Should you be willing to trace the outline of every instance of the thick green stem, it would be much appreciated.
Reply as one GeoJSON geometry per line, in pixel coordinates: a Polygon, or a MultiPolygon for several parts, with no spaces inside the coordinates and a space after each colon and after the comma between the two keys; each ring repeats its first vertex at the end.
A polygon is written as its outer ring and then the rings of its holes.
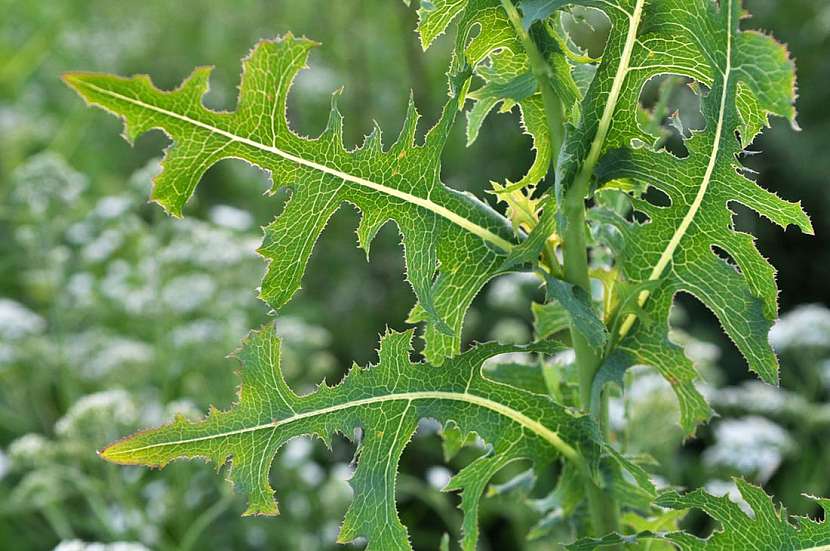
{"type": "MultiPolygon", "coordinates": [[[[582,190],[574,188],[566,197],[563,207],[567,223],[563,233],[564,247],[564,263],[565,279],[590,293],[590,283],[585,235],[585,212],[584,195],[582,190]]],[[[584,409],[589,409],[593,382],[602,360],[601,351],[593,348],[572,323],[570,330],[578,370],[581,402],[584,409]]],[[[599,536],[612,532],[619,532],[619,509],[614,498],[590,480],[586,480],[586,492],[595,536],[599,536]]],[[[607,438],[607,398],[602,396],[600,421],[607,438]]]]}
{"type": "MultiPolygon", "coordinates": [[[[563,233],[564,273],[567,281],[580,287],[589,293],[591,292],[588,268],[587,248],[585,237],[585,216],[584,199],[579,189],[574,189],[566,196],[563,209],[567,223],[563,233]]],[[[583,408],[589,409],[592,384],[601,360],[600,351],[592,348],[581,334],[572,327],[571,334],[577,362],[579,366],[580,395],[583,408]]]]}
{"type": "MultiPolygon", "coordinates": [[[[590,293],[590,283],[585,235],[585,203],[590,173],[569,191],[562,206],[567,223],[562,235],[564,243],[564,275],[566,280],[581,287],[590,293]]],[[[524,27],[519,14],[511,0],[500,0],[526,51],[531,68],[539,83],[546,114],[553,153],[553,168],[555,172],[556,157],[562,146],[564,130],[562,105],[552,86],[554,76],[550,66],[524,27]]],[[[619,510],[614,498],[594,483],[589,476],[585,476],[585,486],[594,535],[599,536],[612,532],[619,532],[619,510]]],[[[592,383],[601,362],[601,350],[594,350],[572,324],[570,331],[575,352],[579,376],[581,401],[584,409],[589,409],[592,383]]],[[[599,408],[605,413],[608,407],[599,408]]]]}

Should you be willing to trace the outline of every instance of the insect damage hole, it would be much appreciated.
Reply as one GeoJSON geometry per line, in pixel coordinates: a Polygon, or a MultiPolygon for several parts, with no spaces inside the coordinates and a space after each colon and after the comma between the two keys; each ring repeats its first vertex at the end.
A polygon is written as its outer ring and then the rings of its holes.
{"type": "Polygon", "coordinates": [[[701,99],[706,93],[705,89],[692,79],[676,75],[660,75],[652,78],[644,85],[640,95],[638,109],[638,122],[642,130],[653,138],[651,146],[656,150],[664,150],[679,158],[686,158],[690,154],[685,143],[695,132],[702,130],[706,125],[701,109],[701,99]]]}
{"type": "Polygon", "coordinates": [[[579,6],[573,6],[568,11],[562,11],[561,26],[575,53],[584,54],[594,59],[599,59],[603,55],[611,29],[611,21],[603,11],[595,8],[579,6]]]}
{"type": "Polygon", "coordinates": [[[738,264],[730,253],[724,249],[716,245],[712,245],[710,248],[713,254],[714,254],[723,261],[736,271],[737,273],[741,274],[742,272],[738,264]]]}

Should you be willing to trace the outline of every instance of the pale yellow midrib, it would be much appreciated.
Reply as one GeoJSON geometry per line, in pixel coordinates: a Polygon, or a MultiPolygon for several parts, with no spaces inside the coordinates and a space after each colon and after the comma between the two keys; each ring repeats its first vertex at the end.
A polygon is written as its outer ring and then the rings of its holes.
{"type": "Polygon", "coordinates": [[[82,86],[90,88],[98,92],[132,104],[142,108],[151,110],[199,127],[220,135],[232,140],[276,155],[296,163],[342,179],[398,198],[426,209],[444,218],[505,251],[510,252],[514,245],[505,239],[446,208],[427,199],[356,176],[338,170],[316,162],[299,157],[275,147],[260,143],[186,116],[98,86],[87,82],[80,82],[82,86]]]}
{"type": "Polygon", "coordinates": [[[577,177],[574,184],[574,189],[579,190],[584,194],[587,190],[587,185],[592,175],[598,161],[608,133],[625,80],[629,70],[632,53],[637,40],[637,35],[642,16],[645,0],[638,0],[633,13],[629,15],[629,26],[620,62],[617,68],[609,95],[599,122],[587,156],[577,177]]]}
{"type": "MultiPolygon", "coordinates": [[[[727,34],[726,64],[723,73],[723,86],[713,147],[703,179],[693,202],[650,274],[648,281],[654,281],[660,278],[671,261],[676,250],[695,218],[700,208],[711,181],[717,162],[723,131],[726,103],[728,96],[729,79],[732,68],[732,27],[733,9],[730,4],[728,16],[729,30],[727,34]]],[[[620,336],[625,336],[633,325],[637,315],[629,314],[620,329],[620,336]]],[[[638,295],[638,303],[641,308],[650,297],[650,291],[644,290],[638,295]]]]}
{"type": "Polygon", "coordinates": [[[580,462],[582,457],[575,449],[561,439],[557,433],[549,429],[542,424],[513,409],[494,401],[478,396],[464,393],[437,391],[422,391],[392,394],[361,399],[298,414],[268,423],[212,435],[164,442],[123,450],[119,455],[128,455],[155,448],[174,446],[224,438],[236,435],[269,429],[273,429],[306,419],[337,412],[356,407],[392,401],[438,400],[452,400],[473,404],[493,411],[510,419],[526,428],[548,442],[570,460],[580,462]]]}

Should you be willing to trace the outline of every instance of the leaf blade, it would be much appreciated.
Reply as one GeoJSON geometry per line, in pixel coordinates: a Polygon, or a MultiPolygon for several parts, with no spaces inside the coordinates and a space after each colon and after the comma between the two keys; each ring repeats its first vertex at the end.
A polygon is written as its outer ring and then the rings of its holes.
{"type": "Polygon", "coordinates": [[[220,466],[230,460],[229,479],[250,498],[246,514],[278,514],[278,509],[268,479],[268,469],[280,447],[291,438],[307,434],[329,442],[335,433],[350,435],[359,427],[363,435],[358,452],[358,467],[353,480],[355,495],[338,541],[350,541],[359,536],[369,537],[369,549],[408,549],[408,537],[395,512],[394,486],[398,460],[421,418],[429,417],[460,428],[462,433],[476,432],[490,445],[490,452],[458,473],[448,488],[461,491],[465,509],[464,549],[475,549],[477,504],[490,478],[481,478],[482,468],[492,476],[503,466],[521,459],[544,465],[561,456],[590,471],[598,463],[602,440],[591,418],[566,409],[545,396],[490,380],[482,370],[486,359],[505,352],[526,351],[549,352],[560,349],[550,343],[529,348],[484,344],[456,357],[448,368],[410,362],[412,331],[386,334],[381,341],[378,364],[365,369],[356,366],[337,387],[321,386],[313,393],[298,397],[286,384],[279,367],[279,341],[272,325],[250,335],[237,355],[243,365],[238,403],[227,411],[214,410],[200,422],[177,418],[172,424],[140,433],[102,449],[101,456],[111,462],[161,467],[179,458],[205,458],[220,466]],[[387,520],[377,523],[378,514],[387,520]]]}
{"type": "Polygon", "coordinates": [[[263,245],[259,251],[270,263],[259,296],[277,310],[296,294],[317,239],[342,202],[353,204],[364,214],[359,234],[361,247],[367,249],[376,230],[387,220],[394,220],[402,233],[408,280],[425,314],[428,358],[436,362],[460,352],[460,332],[466,310],[475,295],[488,280],[500,273],[500,257],[515,246],[509,223],[493,209],[472,196],[452,190],[440,183],[440,156],[454,120],[455,110],[449,102],[436,125],[428,132],[423,144],[415,144],[415,131],[419,116],[411,99],[401,133],[390,149],[382,148],[379,129],[369,135],[363,147],[347,152],[342,141],[342,119],[336,105],[338,93],[334,93],[328,127],[317,139],[304,138],[289,128],[285,106],[292,81],[304,65],[315,42],[289,34],[277,40],[261,41],[244,60],[238,105],[235,112],[216,112],[204,107],[200,100],[207,91],[210,68],[199,68],[173,91],[159,91],[147,76],[127,78],[91,73],[67,73],[63,80],[88,102],[120,116],[125,122],[125,137],[130,141],[153,128],[161,128],[173,141],[162,163],[164,169],[154,180],[153,199],[174,216],[179,216],[206,169],[223,158],[241,158],[270,172],[275,183],[272,192],[285,185],[294,191],[283,213],[266,227],[263,245]],[[465,288],[464,294],[455,291],[456,285],[465,288]]]}

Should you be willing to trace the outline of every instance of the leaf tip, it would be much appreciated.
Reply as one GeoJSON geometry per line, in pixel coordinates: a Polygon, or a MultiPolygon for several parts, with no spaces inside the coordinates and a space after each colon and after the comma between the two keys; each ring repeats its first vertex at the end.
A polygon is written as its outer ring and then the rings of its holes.
{"type": "Polygon", "coordinates": [[[802,220],[800,220],[798,225],[800,230],[805,234],[811,236],[815,236],[815,230],[812,221],[811,217],[805,212],[803,210],[801,206],[801,200],[797,204],[802,213],[802,220]]]}
{"type": "Polygon", "coordinates": [[[95,76],[96,73],[81,71],[69,71],[61,74],[60,78],[63,83],[79,95],[87,105],[92,105],[85,89],[85,84],[87,84],[91,77],[95,76]]]}
{"type": "Polygon", "coordinates": [[[82,80],[80,72],[70,71],[72,72],[65,72],[60,75],[60,79],[69,87],[77,90],[78,83],[82,80]]]}
{"type": "Polygon", "coordinates": [[[108,462],[121,465],[133,465],[137,464],[131,453],[129,444],[131,440],[131,436],[110,444],[101,449],[96,452],[100,458],[108,462]]]}

